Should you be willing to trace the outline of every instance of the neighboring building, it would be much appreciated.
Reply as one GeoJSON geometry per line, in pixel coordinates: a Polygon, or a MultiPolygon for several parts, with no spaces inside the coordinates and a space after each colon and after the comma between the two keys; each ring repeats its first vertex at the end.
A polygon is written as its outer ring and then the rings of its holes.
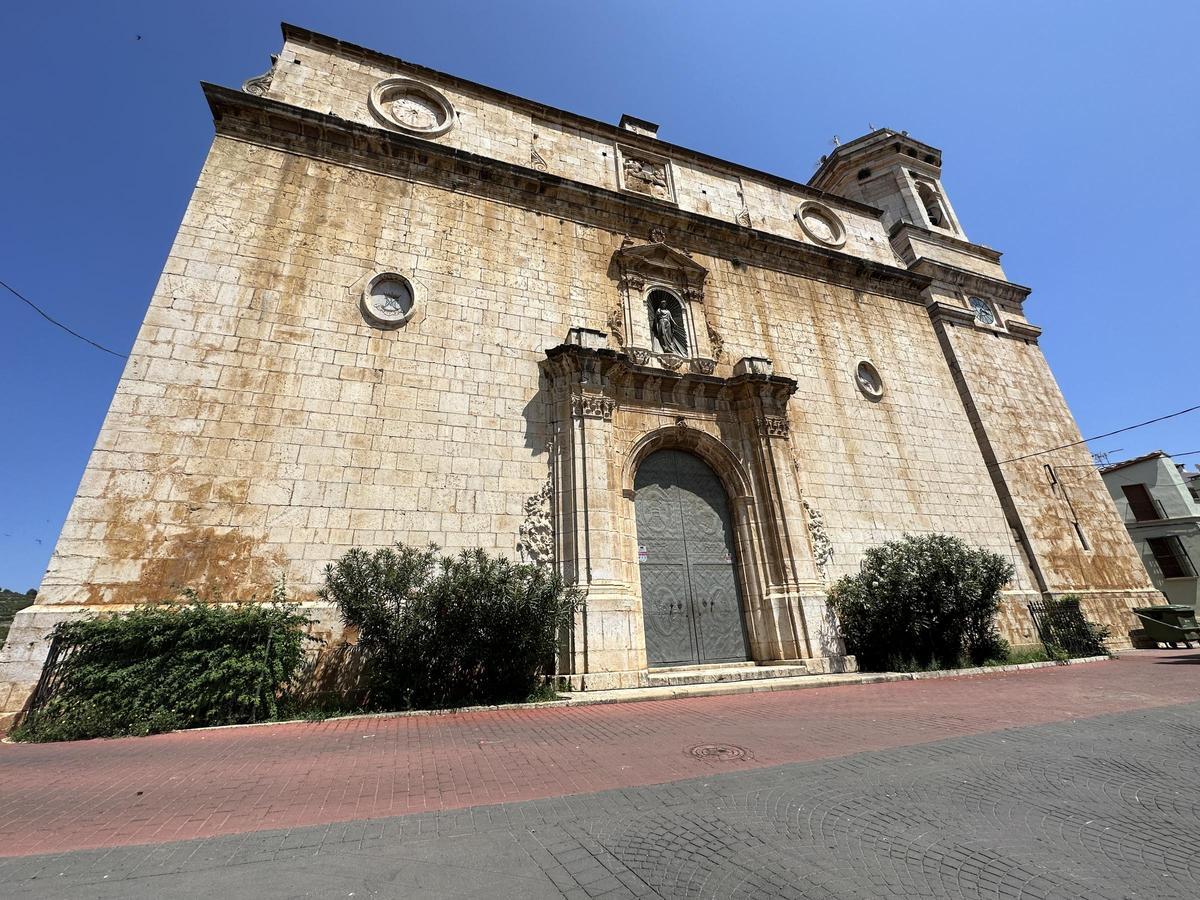
{"type": "Polygon", "coordinates": [[[1197,607],[1200,596],[1200,584],[1195,563],[1200,561],[1200,500],[1193,492],[1196,485],[1195,473],[1188,474],[1165,453],[1158,451],[1147,455],[1101,467],[1100,472],[1153,581],[1171,603],[1197,607]]]}
{"type": "Polygon", "coordinates": [[[1200,468],[1192,472],[1187,472],[1185,466],[1179,466],[1180,474],[1191,496],[1196,503],[1200,505],[1200,468]]]}
{"type": "Polygon", "coordinates": [[[855,571],[866,548],[908,532],[949,532],[1014,560],[1000,624],[1014,643],[1035,641],[1026,604],[1039,596],[1080,592],[1088,615],[1113,627],[1119,645],[1137,624],[1128,609],[1158,598],[1101,481],[1082,446],[1077,430],[1022,306],[1030,290],[1006,280],[998,252],[969,240],[942,184],[939,150],[885,128],[838,147],[804,185],[664,142],[654,124],[628,116],[613,127],[288,25],[273,69],[237,91],[205,85],[217,133],[34,605],[18,615],[0,660],[0,710],[20,707],[40,672],[49,626],[65,617],[165,598],[180,584],[243,593],[283,574],[333,638],[341,627],[315,596],[324,564],[350,547],[433,541],[450,549],[473,545],[554,565],[588,594],[562,662],[577,687],[602,688],[648,684],[654,666],[800,660],[811,673],[849,666],[825,597],[831,579],[855,571]]]}

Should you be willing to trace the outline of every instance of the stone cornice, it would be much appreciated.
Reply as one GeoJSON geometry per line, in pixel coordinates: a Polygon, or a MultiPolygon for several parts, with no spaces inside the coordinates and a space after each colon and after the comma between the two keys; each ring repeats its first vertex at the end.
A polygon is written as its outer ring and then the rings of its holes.
{"type": "Polygon", "coordinates": [[[653,227],[665,227],[671,234],[686,234],[690,250],[721,258],[739,258],[749,265],[802,275],[925,305],[920,293],[931,284],[927,276],[668,206],[656,201],[584,183],[395,132],[386,131],[284,103],[207,83],[203,86],[219,135],[340,163],[394,177],[402,177],[542,210],[555,216],[595,223],[615,233],[649,232],[653,227]]]}
{"type": "Polygon", "coordinates": [[[603,394],[623,403],[637,403],[652,395],[655,403],[671,408],[715,412],[724,404],[756,399],[771,411],[784,410],[788,400],[798,390],[798,381],[774,374],[742,373],[728,378],[692,372],[680,372],[637,364],[626,353],[604,348],[588,348],[568,343],[549,348],[541,368],[552,382],[564,377],[567,384],[577,384],[585,391],[603,394]]]}
{"type": "Polygon", "coordinates": [[[1020,306],[1027,298],[1031,292],[1030,288],[1000,279],[965,270],[948,264],[925,257],[920,257],[911,264],[910,271],[927,276],[933,281],[948,284],[963,291],[987,296],[1000,301],[1020,306]]]}
{"type": "Polygon", "coordinates": [[[958,238],[948,234],[904,221],[897,221],[891,228],[888,235],[894,246],[898,237],[909,234],[915,234],[919,239],[955,250],[998,265],[1003,253],[995,249],[958,238]]]}
{"type": "Polygon", "coordinates": [[[971,327],[992,332],[998,336],[1036,342],[1043,331],[1040,327],[1018,320],[1005,320],[1004,325],[1006,331],[979,324],[973,311],[964,307],[938,300],[929,302],[927,308],[931,317],[935,323],[948,323],[956,326],[971,327]]]}
{"type": "Polygon", "coordinates": [[[954,324],[970,325],[975,323],[975,312],[963,307],[939,301],[932,301],[928,306],[931,317],[937,320],[948,321],[954,324]]]}
{"type": "Polygon", "coordinates": [[[531,113],[547,120],[576,127],[582,126],[601,135],[650,152],[671,155],[675,160],[684,159],[715,167],[734,175],[748,176],[828,203],[878,218],[883,214],[881,210],[864,203],[826,192],[809,184],[795,181],[654,138],[598,120],[553,107],[405,60],[395,56],[367,48],[285,22],[280,25],[285,39],[323,48],[340,54],[406,70],[531,113]]]}
{"type": "Polygon", "coordinates": [[[1004,324],[1008,331],[1015,336],[1036,342],[1044,330],[1042,328],[1034,324],[1017,320],[1007,320],[1004,324]]]}

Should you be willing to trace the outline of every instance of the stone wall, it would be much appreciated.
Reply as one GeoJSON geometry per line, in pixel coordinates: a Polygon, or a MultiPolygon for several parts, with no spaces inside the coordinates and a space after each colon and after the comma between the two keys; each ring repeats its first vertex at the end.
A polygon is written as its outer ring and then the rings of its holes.
{"type": "Polygon", "coordinates": [[[1080,592],[1103,618],[1117,623],[1148,581],[1082,448],[1004,467],[1006,488],[994,488],[990,463],[1079,438],[1037,345],[971,328],[936,328],[926,307],[929,278],[900,269],[878,216],[866,207],[424,70],[292,30],[263,99],[209,87],[218,131],[33,607],[20,613],[0,657],[0,711],[19,708],[39,672],[48,627],[65,616],[168,599],[185,585],[232,598],[263,594],[282,575],[334,638],[339,624],[314,598],[324,565],[351,547],[379,547],[398,540],[556,560],[591,591],[593,616],[571,653],[575,672],[606,673],[595,686],[629,684],[645,667],[628,462],[650,436],[692,429],[680,444],[708,454],[741,510],[745,565],[756,659],[806,658],[828,668],[841,651],[821,595],[828,581],[856,569],[866,548],[906,533],[950,532],[1012,559],[1017,572],[1001,623],[1014,643],[1029,642],[1020,603],[1042,590],[1080,592]],[[683,285],[695,339],[699,416],[681,396],[630,394],[628,355],[624,399],[576,413],[567,394],[548,382],[547,351],[564,343],[571,329],[592,329],[611,361],[648,328],[621,279],[619,259],[639,248],[663,255],[705,282],[683,285]],[[432,79],[458,109],[458,125],[430,142],[382,128],[365,105],[373,83],[399,73],[432,79]],[[370,325],[359,306],[367,282],[382,272],[400,273],[414,288],[414,314],[394,330],[370,325]],[[562,471],[566,420],[604,419],[606,434],[569,438],[601,455],[589,478],[603,505],[579,506],[562,471]],[[674,204],[631,192],[615,176],[620,147],[669,157],[674,204]],[[840,223],[843,240],[815,241],[794,215],[815,196],[840,223]],[[788,394],[769,410],[740,377],[747,358],[771,360],[763,391],[788,394]],[[562,530],[580,524],[606,541],[583,565],[562,530]],[[882,390],[865,391],[857,378],[860,363],[875,367],[882,390]],[[1046,462],[1056,465],[1069,496],[1045,481],[1046,462]],[[1091,549],[1075,546],[1077,518],[1091,549]]]}
{"type": "Polygon", "coordinates": [[[379,127],[367,103],[372,87],[385,77],[411,77],[438,88],[452,103],[459,119],[454,128],[430,140],[513,164],[530,167],[602,188],[618,191],[617,144],[639,149],[671,159],[677,207],[730,222],[738,221],[744,210],[754,228],[800,241],[808,240],[795,221],[796,208],[805,199],[820,198],[835,208],[846,223],[848,251],[868,259],[894,265],[895,259],[883,227],[870,208],[629,131],[562,112],[391,57],[287,26],[285,43],[265,97],[330,115],[350,122],[379,127]]]}
{"type": "MultiPolygon", "coordinates": [[[[298,597],[311,597],[324,564],[351,546],[377,547],[396,540],[515,553],[528,501],[542,489],[547,476],[545,403],[540,396],[538,363],[574,324],[602,328],[618,295],[608,264],[626,236],[612,227],[619,210],[573,210],[574,220],[405,177],[389,177],[223,137],[216,138],[42,585],[38,607],[118,606],[163,599],[187,584],[239,596],[285,574],[298,597]],[[356,302],[366,280],[383,269],[411,277],[418,311],[406,326],[385,332],[366,324],[356,302]]],[[[693,256],[711,272],[705,310],[724,345],[718,373],[743,356],[766,356],[801,385],[792,413],[796,464],[810,504],[823,515],[832,546],[828,575],[850,571],[866,546],[907,530],[968,532],[987,545],[1007,553],[1007,533],[995,498],[979,488],[986,478],[924,310],[914,302],[742,264],[715,255],[709,238],[693,256]],[[884,400],[871,403],[854,387],[853,367],[861,356],[873,359],[886,380],[884,400]]]]}
{"type": "Polygon", "coordinates": [[[986,437],[985,451],[1006,500],[1015,529],[1021,533],[1037,568],[1041,590],[1052,595],[1078,594],[1089,618],[1113,627],[1114,646],[1129,646],[1128,631],[1141,626],[1129,608],[1161,602],[1161,595],[1152,585],[1038,345],[968,325],[943,325],[947,352],[960,369],[966,401],[974,419],[986,437]]]}

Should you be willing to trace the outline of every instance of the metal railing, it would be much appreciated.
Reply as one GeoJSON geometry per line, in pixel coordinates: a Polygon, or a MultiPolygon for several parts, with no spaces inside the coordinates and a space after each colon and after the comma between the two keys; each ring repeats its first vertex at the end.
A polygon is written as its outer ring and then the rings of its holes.
{"type": "Polygon", "coordinates": [[[1127,507],[1124,521],[1127,523],[1138,523],[1159,521],[1171,518],[1166,512],[1161,502],[1152,495],[1148,495],[1156,515],[1151,517],[1138,517],[1134,509],[1132,504],[1126,501],[1127,507]]]}
{"type": "MultiPolygon", "coordinates": [[[[58,635],[52,635],[48,652],[39,680],[20,719],[21,724],[31,724],[60,689],[67,664],[78,648],[75,644],[63,642],[58,635]]],[[[240,702],[231,698],[215,718],[236,722],[257,722],[266,710],[269,693],[274,693],[276,686],[267,680],[267,674],[273,667],[273,653],[278,653],[274,640],[275,627],[268,631],[262,654],[261,669],[253,692],[240,702]]],[[[251,635],[235,646],[241,652],[258,650],[258,635],[251,635]]],[[[147,654],[143,656],[129,657],[126,661],[132,663],[155,658],[155,654],[147,654]]]]}
{"type": "Polygon", "coordinates": [[[71,654],[73,646],[64,647],[58,636],[52,636],[50,647],[37,684],[21,717],[21,723],[31,723],[56,691],[65,668],[64,664],[71,654]]]}
{"type": "Polygon", "coordinates": [[[1092,625],[1083,616],[1080,601],[1073,599],[1053,599],[1049,600],[1029,602],[1028,607],[1040,640],[1047,649],[1060,648],[1072,657],[1091,655],[1099,650],[1103,652],[1092,625]]]}

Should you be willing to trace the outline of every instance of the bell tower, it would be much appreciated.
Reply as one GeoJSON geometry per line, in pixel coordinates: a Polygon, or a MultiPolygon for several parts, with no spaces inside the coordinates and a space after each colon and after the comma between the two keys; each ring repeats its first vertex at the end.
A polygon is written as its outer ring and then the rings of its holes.
{"type": "Polygon", "coordinates": [[[881,128],[839,146],[826,156],[809,182],[812,187],[878,208],[897,259],[913,273],[930,279],[923,293],[935,336],[943,352],[1013,538],[1012,557],[1022,574],[1005,592],[1006,616],[1041,598],[1080,594],[1092,619],[1124,623],[1132,620],[1128,609],[1151,595],[1134,551],[1096,473],[1079,430],[1038,345],[1041,329],[1027,319],[1024,306],[1031,289],[1009,282],[1000,264],[1000,252],[969,240],[941,184],[941,152],[901,132],[881,128]]]}
{"type": "Polygon", "coordinates": [[[823,159],[809,185],[836,195],[866,203],[884,210],[883,222],[889,229],[900,221],[964,240],[966,236],[941,185],[941,152],[900,132],[879,128],[871,133],[841,145],[823,159]]]}

